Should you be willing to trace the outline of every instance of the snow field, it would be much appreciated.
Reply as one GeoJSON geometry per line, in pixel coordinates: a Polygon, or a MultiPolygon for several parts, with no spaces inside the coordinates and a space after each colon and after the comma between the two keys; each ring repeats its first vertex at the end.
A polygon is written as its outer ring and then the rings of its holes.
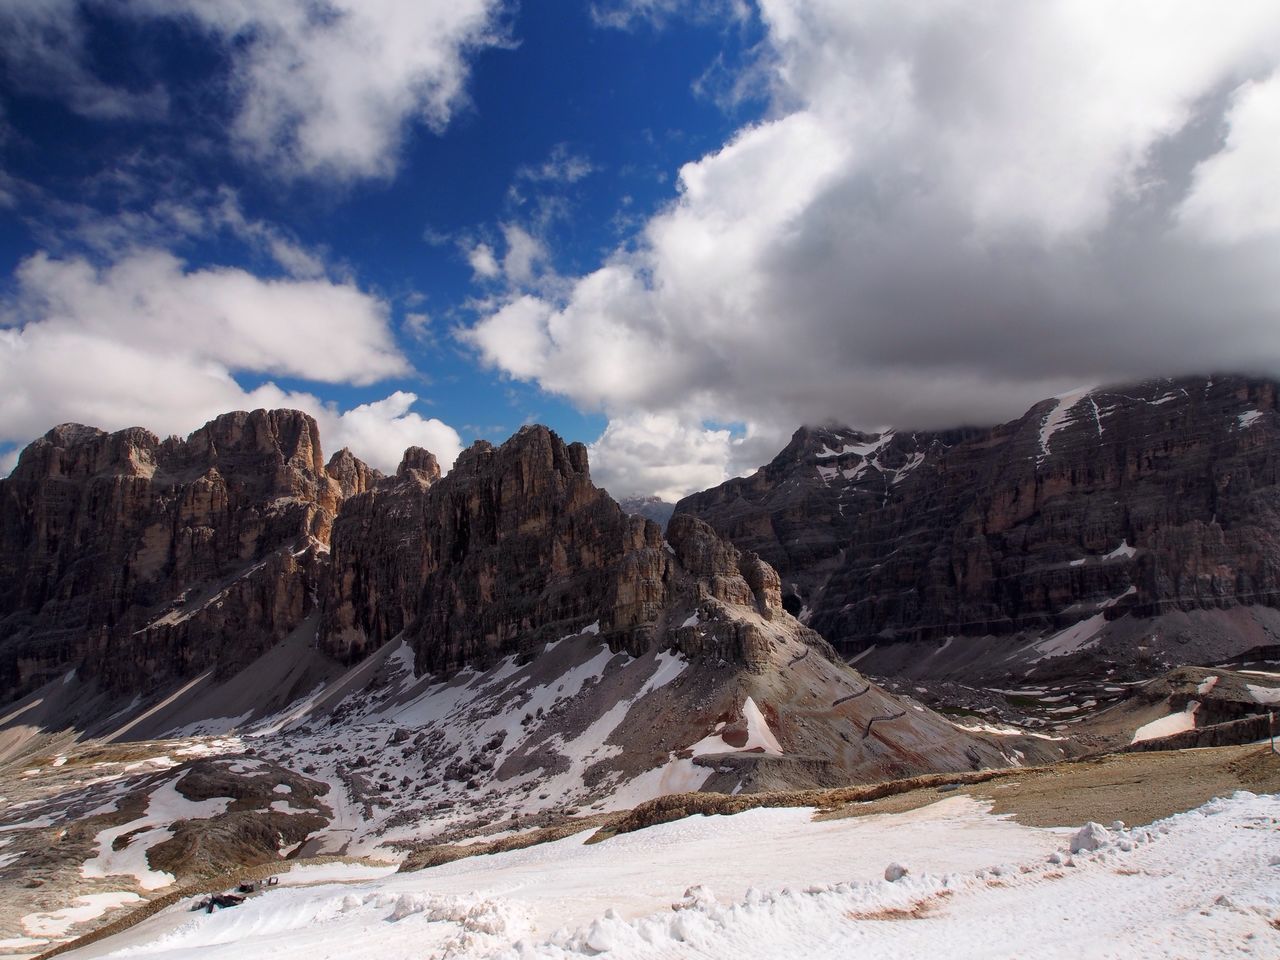
{"type": "Polygon", "coordinates": [[[278,890],[213,916],[163,912],[124,934],[68,955],[217,960],[255,956],[394,960],[448,951],[452,957],[531,958],[807,958],[843,960],[853,957],[1043,958],[1280,956],[1280,798],[1239,793],[1142,829],[1091,824],[1078,831],[1038,830],[993,817],[969,797],[954,797],[912,813],[814,823],[807,809],[755,810],[732,817],[696,817],[585,846],[584,836],[369,882],[278,890]],[[885,865],[899,860],[909,871],[894,881],[885,880],[885,865]]]}

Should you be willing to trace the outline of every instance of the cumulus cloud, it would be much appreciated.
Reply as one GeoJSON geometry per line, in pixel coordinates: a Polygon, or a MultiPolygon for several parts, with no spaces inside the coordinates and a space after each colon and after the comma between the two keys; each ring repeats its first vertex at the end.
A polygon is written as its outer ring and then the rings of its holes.
{"type": "Polygon", "coordinates": [[[410,409],[419,397],[411,392],[397,391],[382,400],[360,405],[344,412],[338,412],[330,405],[305,407],[317,417],[327,449],[333,451],[346,446],[371,465],[388,473],[394,470],[408,446],[421,446],[435,454],[443,470],[448,470],[462,449],[461,439],[456,430],[436,418],[424,418],[410,409]]]}
{"type": "Polygon", "coordinates": [[[700,490],[722,483],[740,463],[746,439],[733,436],[729,429],[718,429],[683,421],[674,415],[640,413],[611,420],[602,435],[589,447],[593,469],[593,480],[617,498],[654,495],[673,503],[692,490],[700,490]]]}
{"type": "Polygon", "coordinates": [[[164,115],[169,101],[164,89],[130,90],[98,80],[86,50],[86,9],[97,15],[178,21],[198,30],[221,45],[230,72],[227,85],[235,98],[230,132],[242,155],[285,178],[323,176],[346,180],[390,176],[397,168],[401,143],[410,121],[421,121],[439,131],[464,102],[469,56],[480,49],[505,42],[500,22],[504,0],[244,0],[223,3],[204,0],[9,0],[0,7],[0,49],[15,81],[34,92],[63,99],[74,111],[97,119],[164,115]]]}
{"type": "Polygon", "coordinates": [[[472,247],[467,253],[467,259],[476,280],[490,280],[499,277],[503,271],[490,244],[481,242],[472,247]]]}
{"type": "Polygon", "coordinates": [[[1280,233],[1280,190],[1258,189],[1280,169],[1280,72],[1274,72],[1264,80],[1244,83],[1237,92],[1226,117],[1227,135],[1223,149],[1203,161],[1196,169],[1192,189],[1179,210],[1183,225],[1192,236],[1201,235],[1228,244],[1254,239],[1273,238],[1280,233]]]}
{"type": "Polygon", "coordinates": [[[378,468],[393,470],[405,446],[414,443],[431,448],[447,468],[461,447],[456,431],[437,420],[423,418],[410,409],[417,397],[405,391],[346,411],[307,392],[284,389],[271,382],[245,390],[234,374],[295,377],[332,383],[367,385],[411,370],[389,331],[387,305],[351,285],[322,280],[264,280],[234,268],[190,269],[166,251],[137,251],[108,267],[98,268],[81,259],[58,260],[41,253],[22,262],[15,275],[17,290],[0,323],[0,442],[24,444],[56,423],[74,420],[112,430],[140,424],[161,433],[186,433],[226,410],[286,406],[305,410],[318,418],[328,450],[347,445],[378,468]]]}
{"type": "Polygon", "coordinates": [[[273,164],[282,174],[296,176],[323,174],[342,178],[385,177],[395,172],[404,127],[410,119],[420,119],[436,129],[443,128],[464,98],[468,52],[502,41],[496,20],[503,4],[498,0],[261,0],[239,3],[210,3],[205,0],[132,0],[132,9],[158,16],[188,18],[227,45],[239,104],[233,126],[234,138],[249,157],[273,164]]]}
{"type": "MultiPolygon", "coordinates": [[[[839,419],[860,426],[934,427],[1007,418],[1047,395],[1084,383],[1219,368],[1280,371],[1280,341],[1274,319],[1280,306],[1280,218],[1273,203],[1280,40],[1280,8],[1265,2],[1108,3],[1096,0],[1019,3],[761,0],[773,102],[768,118],[740,129],[725,145],[680,170],[678,195],[630,242],[559,295],[511,295],[463,334],[485,363],[630,425],[638,411],[673,417],[681,424],[743,422],[752,437],[772,434],[776,450],[800,422],[839,419]]],[[[676,429],[664,455],[673,463],[687,447],[685,430],[676,429]]],[[[621,444],[601,439],[599,455],[607,459],[621,444]]]]}

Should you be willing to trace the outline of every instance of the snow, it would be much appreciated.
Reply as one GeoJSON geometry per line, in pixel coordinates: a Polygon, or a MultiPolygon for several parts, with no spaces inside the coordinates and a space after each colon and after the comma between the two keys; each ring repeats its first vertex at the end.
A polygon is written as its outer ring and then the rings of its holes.
{"type": "Polygon", "coordinates": [[[1252,410],[1241,414],[1237,417],[1239,428],[1244,429],[1249,427],[1264,415],[1262,411],[1252,410]]]}
{"type": "Polygon", "coordinates": [[[767,754],[782,755],[783,751],[772,731],[765,717],[751,697],[747,697],[742,710],[748,726],[748,739],[744,749],[748,751],[757,749],[761,749],[767,754]]]}
{"type": "Polygon", "coordinates": [[[109,892],[84,895],[77,899],[78,906],[72,906],[57,910],[24,916],[20,922],[29,934],[46,938],[59,937],[66,933],[72,926],[92,920],[113,909],[141,900],[138,894],[131,892],[109,892]]]}
{"type": "Polygon", "coordinates": [[[1280,688],[1275,688],[1267,687],[1251,684],[1247,684],[1247,689],[1256,702],[1263,704],[1273,704],[1280,705],[1280,688]]]}
{"type": "Polygon", "coordinates": [[[1093,388],[1086,387],[1058,396],[1056,405],[1047,414],[1042,424],[1039,436],[1040,451],[1037,462],[1043,462],[1050,454],[1050,442],[1056,433],[1071,422],[1070,413],[1093,388]]]}
{"type": "Polygon", "coordinates": [[[1105,560],[1124,558],[1131,558],[1135,556],[1137,552],[1136,548],[1132,547],[1127,543],[1127,539],[1122,539],[1120,545],[1102,558],[1105,560]]]}
{"type": "Polygon", "coordinates": [[[1195,715],[1200,705],[1198,701],[1188,701],[1185,709],[1148,723],[1139,728],[1135,733],[1131,743],[1136,743],[1148,740],[1169,736],[1191,730],[1195,728],[1195,715]]]}
{"type": "Polygon", "coordinates": [[[1052,635],[1034,644],[1033,648],[1039,655],[1037,659],[1067,655],[1089,647],[1098,642],[1097,634],[1102,630],[1106,623],[1105,615],[1100,613],[1094,615],[1052,635]]]}
{"type": "Polygon", "coordinates": [[[1109,598],[1101,603],[1100,607],[1104,609],[1112,607],[1126,597],[1136,595],[1137,591],[1136,586],[1131,584],[1121,593],[1114,597],[1109,598]]]}
{"type": "Polygon", "coordinates": [[[910,459],[901,467],[894,470],[891,482],[892,485],[897,485],[926,460],[925,454],[917,452],[912,454],[910,459]]]}
{"type": "Polygon", "coordinates": [[[950,721],[952,726],[968,732],[990,734],[1000,736],[1015,736],[1030,737],[1050,741],[1061,741],[1067,738],[1037,732],[1014,726],[989,723],[980,723],[964,724],[954,721],[950,721]]]}
{"type": "Polygon", "coordinates": [[[1274,920],[1280,912],[1280,842],[1272,826],[1280,813],[1280,798],[1240,793],[1145,828],[1087,825],[1083,831],[1031,829],[990,815],[977,801],[957,796],[909,813],[813,822],[806,809],[760,809],[729,817],[693,817],[586,846],[586,833],[557,842],[366,881],[272,890],[232,910],[192,914],[180,903],[121,934],[67,954],[68,960],[104,956],[183,960],[240,960],[247,955],[299,960],[341,955],[346,960],[391,960],[427,956],[527,958],[583,957],[603,952],[615,960],[690,957],[747,960],[787,957],[828,960],[858,957],[1036,958],[1059,960],[1128,957],[1275,957],[1274,920]]]}
{"type": "Polygon", "coordinates": [[[846,444],[837,452],[824,444],[823,450],[815,456],[819,459],[825,459],[854,454],[870,459],[871,455],[890,442],[894,435],[894,430],[889,430],[879,435],[875,440],[860,444],[846,444]]]}
{"type": "MultiPolygon", "coordinates": [[[[0,939],[0,951],[13,951],[46,946],[48,941],[44,939],[36,939],[23,937],[0,939]]],[[[25,954],[22,956],[29,956],[25,954]]]]}
{"type": "Polygon", "coordinates": [[[783,755],[784,752],[769,726],[768,721],[749,695],[742,706],[742,717],[747,727],[747,741],[740,747],[736,747],[727,742],[719,732],[727,725],[722,723],[717,726],[716,731],[691,746],[693,756],[701,756],[709,754],[759,752],[774,755],[783,755]]]}
{"type": "Polygon", "coordinates": [[[278,885],[282,887],[314,885],[324,883],[370,881],[393,875],[398,869],[398,864],[365,864],[336,862],[332,863],[297,866],[278,876],[278,885]]]}
{"type": "Polygon", "coordinates": [[[1211,675],[1204,678],[1197,686],[1197,695],[1203,696],[1209,693],[1217,684],[1219,677],[1215,675],[1211,675]]]}
{"type": "Polygon", "coordinates": [[[140,888],[148,891],[162,888],[176,882],[172,874],[151,869],[146,854],[149,848],[165,841],[173,835],[172,824],[179,819],[205,819],[224,813],[233,799],[228,797],[212,798],[193,802],[177,792],[175,782],[167,782],[151,793],[144,814],[138,819],[100,831],[96,839],[98,854],[85,862],[80,869],[84,878],[101,878],[120,875],[133,875],[140,888]],[[115,841],[126,835],[132,835],[126,845],[118,850],[114,848],[115,841]]]}

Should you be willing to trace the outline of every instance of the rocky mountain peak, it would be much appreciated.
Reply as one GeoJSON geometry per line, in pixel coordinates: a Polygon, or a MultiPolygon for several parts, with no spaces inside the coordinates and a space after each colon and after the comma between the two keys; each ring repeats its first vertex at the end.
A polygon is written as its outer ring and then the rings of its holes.
{"type": "Polygon", "coordinates": [[[272,461],[281,461],[293,469],[303,471],[318,477],[325,475],[318,426],[311,416],[301,411],[286,409],[260,409],[249,412],[241,411],[224,414],[207,423],[187,439],[189,456],[216,464],[224,460],[232,460],[238,464],[257,456],[272,461]]]}
{"type": "Polygon", "coordinates": [[[412,446],[407,448],[397,469],[396,474],[398,479],[413,479],[423,483],[431,483],[439,479],[441,475],[440,467],[436,458],[433,454],[421,447],[412,446]]]}
{"type": "Polygon", "coordinates": [[[372,488],[383,476],[381,472],[371,467],[353,455],[349,448],[344,447],[331,457],[325,468],[325,472],[338,483],[344,499],[372,488]]]}

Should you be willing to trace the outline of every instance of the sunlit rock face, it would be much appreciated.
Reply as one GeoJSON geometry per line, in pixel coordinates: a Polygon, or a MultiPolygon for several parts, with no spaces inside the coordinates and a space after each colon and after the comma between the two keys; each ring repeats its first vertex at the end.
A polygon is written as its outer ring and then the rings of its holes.
{"type": "MultiPolygon", "coordinates": [[[[139,427],[111,433],[73,424],[58,426],[25,449],[13,474],[0,485],[0,689],[9,693],[31,688],[76,665],[116,689],[145,689],[163,680],[212,667],[227,671],[243,664],[295,628],[310,611],[316,564],[343,496],[343,484],[325,469],[316,422],[297,410],[223,414],[186,438],[161,439],[139,427]]],[[[368,471],[351,457],[352,475],[368,471]]]]}

